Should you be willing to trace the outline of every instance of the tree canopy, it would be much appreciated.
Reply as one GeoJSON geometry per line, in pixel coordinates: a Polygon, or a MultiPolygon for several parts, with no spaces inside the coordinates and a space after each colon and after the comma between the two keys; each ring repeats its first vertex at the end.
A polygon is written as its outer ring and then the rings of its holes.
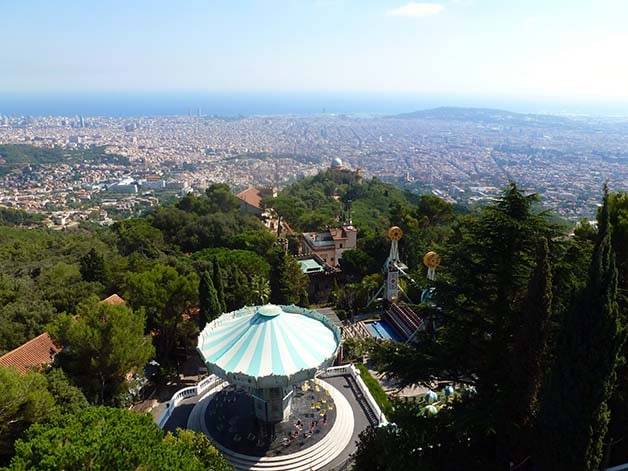
{"type": "Polygon", "coordinates": [[[75,413],[87,405],[87,401],[81,392],[71,384],[61,370],[54,369],[45,374],[35,371],[23,374],[11,368],[0,367],[0,464],[12,455],[14,442],[23,435],[24,431],[32,424],[45,421],[64,413],[75,413]]]}
{"type": "Polygon", "coordinates": [[[583,258],[578,254],[566,266],[564,261],[554,266],[553,258],[570,250],[580,251],[577,243],[558,237],[560,231],[542,214],[535,211],[535,195],[527,195],[511,183],[499,199],[479,212],[460,217],[441,250],[444,261],[436,284],[435,307],[428,315],[436,327],[433,333],[421,333],[417,347],[386,343],[374,349],[372,357],[379,368],[406,383],[420,383],[428,386],[442,379],[473,387],[474,395],[451,407],[447,415],[458,427],[441,447],[456,463],[474,459],[484,469],[501,469],[510,462],[520,463],[532,453],[539,390],[547,370],[545,346],[552,338],[552,318],[563,318],[562,306],[569,303],[569,294],[581,286],[565,274],[579,273],[581,267],[572,266],[583,258]],[[566,293],[556,290],[557,281],[567,287],[566,293]]]}
{"type": "Polygon", "coordinates": [[[538,452],[535,457],[538,463],[546,468],[579,469],[590,471],[598,470],[603,457],[604,443],[610,417],[608,402],[614,390],[616,378],[615,374],[626,335],[625,319],[620,316],[617,300],[617,275],[610,223],[608,197],[605,193],[603,205],[598,218],[598,233],[586,288],[579,294],[565,320],[565,324],[559,341],[555,364],[543,399],[540,417],[538,452]]]}
{"type": "Polygon", "coordinates": [[[171,361],[171,354],[176,346],[177,338],[177,329],[183,321],[182,315],[198,300],[198,277],[195,272],[181,273],[173,267],[158,262],[148,269],[135,273],[128,274],[125,295],[131,305],[137,309],[144,309],[147,317],[147,330],[154,334],[157,354],[161,361],[166,362],[171,361]]]}
{"type": "Polygon", "coordinates": [[[61,366],[81,387],[88,398],[97,403],[112,403],[121,392],[127,376],[131,372],[142,368],[154,353],[150,337],[144,334],[145,324],[144,314],[142,310],[135,312],[123,305],[112,305],[100,303],[97,298],[92,298],[78,306],[77,316],[61,315],[50,325],[50,333],[57,342],[64,347],[59,356],[61,366]]]}
{"type": "MultiPolygon", "coordinates": [[[[385,233],[391,225],[399,225],[405,233],[399,244],[400,254],[416,283],[406,282],[406,291],[430,329],[416,335],[417,345],[383,342],[352,349],[359,358],[366,352],[372,366],[401,382],[430,386],[452,381],[456,388],[455,397],[438,401],[436,416],[425,414],[425,405],[394,405],[389,418],[397,425],[364,432],[356,459],[361,469],[506,469],[511,461],[522,471],[537,463],[561,468],[555,461],[578,443],[571,469],[595,468],[602,454],[614,462],[628,461],[628,367],[623,361],[628,349],[621,341],[626,317],[628,207],[625,193],[609,194],[600,210],[599,224],[580,223],[571,235],[552,215],[540,212],[537,198],[511,183],[496,201],[465,211],[435,196],[411,194],[375,178],[367,179],[352,171],[324,171],[285,187],[276,198],[263,201],[297,232],[352,222],[359,232],[357,249],[345,252],[340,262],[343,273],[334,284],[332,296],[340,316],[367,310],[366,304],[382,283],[381,267],[391,247],[385,233]],[[427,250],[435,250],[443,257],[436,281],[427,280],[421,258],[427,250]],[[561,437],[544,440],[549,447],[538,446],[536,437],[563,430],[561,437]],[[424,287],[436,288],[429,303],[418,305],[424,287]],[[613,289],[613,252],[618,281],[613,289]]],[[[119,404],[128,387],[127,373],[139,370],[154,352],[166,371],[193,345],[199,326],[220,313],[263,302],[306,304],[307,277],[279,239],[254,216],[239,212],[240,202],[226,185],[216,183],[201,194],[190,194],[140,217],[116,222],[111,228],[82,225],[72,231],[53,231],[40,227],[17,227],[31,223],[21,214],[0,211],[0,349],[0,354],[47,330],[65,347],[58,359],[69,380],[58,367],[50,373],[3,374],[0,382],[1,438],[6,451],[33,424],[12,465],[16,470],[38,460],[71,469],[82,469],[88,461],[96,469],[123,463],[152,470],[156,462],[141,459],[143,451],[125,449],[114,435],[129,439],[134,434],[168,466],[195,470],[199,460],[209,463],[215,454],[202,437],[184,432],[168,436],[104,409],[87,409],[85,397],[70,382],[78,383],[91,403],[119,404]],[[87,429],[86,440],[104,430],[116,462],[98,461],[104,448],[80,440],[80,427],[87,429]],[[123,295],[130,307],[103,307],[97,301],[115,292],[123,295]],[[70,437],[67,447],[54,450],[64,432],[70,437]],[[63,414],[88,415],[75,422],[63,414]],[[121,430],[109,423],[121,420],[121,430]]],[[[293,235],[286,245],[296,253],[293,235]]]]}
{"type": "Polygon", "coordinates": [[[121,409],[91,406],[75,414],[65,414],[46,423],[35,424],[27,432],[24,438],[16,442],[16,453],[9,466],[9,470],[33,469],[48,470],[111,470],[136,469],[159,470],[198,470],[227,471],[233,469],[218,453],[204,436],[190,431],[181,432],[177,435],[164,436],[164,432],[158,428],[150,416],[121,409]]]}

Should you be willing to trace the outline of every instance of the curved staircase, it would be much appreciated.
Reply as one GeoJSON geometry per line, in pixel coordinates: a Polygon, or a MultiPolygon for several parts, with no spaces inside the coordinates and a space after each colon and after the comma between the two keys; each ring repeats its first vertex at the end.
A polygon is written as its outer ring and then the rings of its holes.
{"type": "MultiPolygon", "coordinates": [[[[348,445],[352,437],[354,424],[353,412],[348,401],[337,389],[322,380],[317,380],[318,384],[327,390],[333,399],[336,409],[336,419],[330,431],[317,443],[296,453],[280,456],[266,457],[250,456],[234,452],[216,442],[215,445],[237,470],[266,471],[307,471],[320,469],[334,460],[348,445]]],[[[213,396],[219,389],[212,391],[200,400],[195,406],[188,420],[188,428],[202,432],[210,436],[204,419],[206,409],[213,396]]]]}

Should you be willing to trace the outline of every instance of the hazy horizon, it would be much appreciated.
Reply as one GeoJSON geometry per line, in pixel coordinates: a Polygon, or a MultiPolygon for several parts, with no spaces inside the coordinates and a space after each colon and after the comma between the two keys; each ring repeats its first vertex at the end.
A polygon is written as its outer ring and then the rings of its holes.
{"type": "Polygon", "coordinates": [[[532,98],[443,95],[425,95],[405,93],[286,91],[227,91],[207,92],[203,91],[159,92],[118,91],[21,93],[4,93],[0,92],[0,115],[45,116],[70,116],[77,115],[122,117],[183,115],[194,114],[224,116],[247,115],[311,115],[315,114],[388,115],[442,107],[483,108],[497,109],[519,113],[590,116],[595,117],[628,117],[628,102],[562,102],[548,98],[532,98]]]}
{"type": "MultiPolygon", "coordinates": [[[[528,1],[523,4],[493,0],[448,0],[429,2],[382,0],[304,0],[299,2],[272,0],[211,1],[191,0],[175,4],[162,0],[129,2],[111,0],[95,4],[73,0],[54,2],[27,0],[0,5],[0,41],[14,46],[1,48],[0,113],[32,95],[78,96],[124,94],[268,95],[281,94],[342,96],[346,94],[403,100],[411,99],[406,108],[388,107],[383,103],[357,107],[360,112],[394,111],[412,111],[422,104],[497,107],[514,111],[628,115],[628,64],[621,60],[628,42],[624,21],[628,14],[628,3],[617,0],[601,0],[594,3],[583,0],[528,1]]],[[[334,102],[320,106],[336,109],[334,102]]]]}

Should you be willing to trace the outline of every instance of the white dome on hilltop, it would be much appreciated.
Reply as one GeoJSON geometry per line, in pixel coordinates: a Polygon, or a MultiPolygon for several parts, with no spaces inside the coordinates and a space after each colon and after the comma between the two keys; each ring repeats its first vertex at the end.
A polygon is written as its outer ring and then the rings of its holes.
{"type": "Polygon", "coordinates": [[[332,160],[331,167],[332,168],[342,168],[343,166],[342,160],[339,158],[335,158],[332,160]]]}

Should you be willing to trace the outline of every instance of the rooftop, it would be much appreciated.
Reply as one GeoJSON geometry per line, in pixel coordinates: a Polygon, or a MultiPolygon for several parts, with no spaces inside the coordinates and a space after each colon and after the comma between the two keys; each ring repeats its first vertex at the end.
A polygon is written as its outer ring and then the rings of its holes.
{"type": "Polygon", "coordinates": [[[307,242],[311,245],[319,247],[328,246],[334,246],[334,241],[343,240],[348,239],[348,233],[357,230],[351,225],[343,225],[342,227],[336,228],[331,228],[317,232],[304,232],[302,235],[307,242]]]}
{"type": "Polygon", "coordinates": [[[340,340],[340,332],[327,317],[314,311],[293,306],[264,305],[246,307],[223,315],[208,324],[199,335],[198,349],[208,367],[218,375],[233,383],[240,383],[261,388],[268,387],[276,387],[303,381],[312,378],[317,370],[332,365],[340,340]]]}
{"type": "Polygon", "coordinates": [[[22,345],[0,357],[0,366],[16,368],[20,373],[25,373],[30,370],[38,368],[44,365],[50,365],[53,361],[54,357],[61,349],[55,345],[52,339],[46,331],[44,333],[30,340],[22,345]]]}
{"type": "Polygon", "coordinates": [[[313,273],[324,272],[324,268],[313,258],[309,258],[307,259],[299,260],[300,267],[302,272],[307,274],[308,273],[313,273]]]}
{"type": "Polygon", "coordinates": [[[118,295],[116,294],[112,294],[112,295],[108,297],[101,301],[102,304],[115,305],[122,305],[126,304],[125,300],[118,295]]]}
{"type": "Polygon", "coordinates": [[[260,190],[253,187],[249,187],[249,188],[241,192],[236,195],[239,199],[245,202],[254,207],[261,209],[261,203],[263,196],[260,190]]]}

